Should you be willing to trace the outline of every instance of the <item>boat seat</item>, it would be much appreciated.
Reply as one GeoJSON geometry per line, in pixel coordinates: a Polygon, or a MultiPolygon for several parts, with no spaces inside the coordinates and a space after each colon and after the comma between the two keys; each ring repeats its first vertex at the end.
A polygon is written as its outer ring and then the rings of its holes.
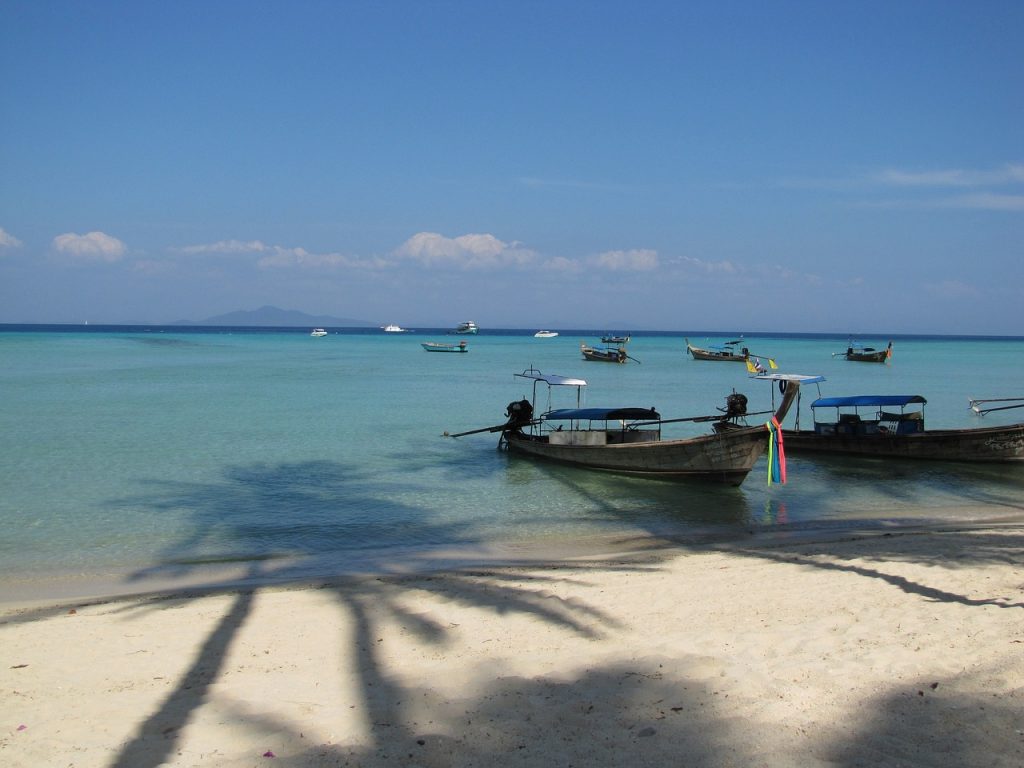
{"type": "Polygon", "coordinates": [[[880,413],[880,420],[885,421],[906,421],[923,420],[923,414],[919,411],[915,411],[908,413],[902,413],[884,412],[884,411],[880,413]]]}
{"type": "Polygon", "coordinates": [[[919,411],[907,413],[895,413],[882,411],[880,415],[879,425],[883,427],[885,431],[897,434],[909,434],[924,431],[924,424],[923,413],[919,411]]]}

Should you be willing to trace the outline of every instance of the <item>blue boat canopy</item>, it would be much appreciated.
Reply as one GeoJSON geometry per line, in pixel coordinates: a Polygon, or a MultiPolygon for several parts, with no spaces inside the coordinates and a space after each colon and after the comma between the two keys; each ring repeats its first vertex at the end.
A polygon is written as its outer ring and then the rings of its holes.
{"type": "Polygon", "coordinates": [[[811,404],[811,408],[824,407],[847,407],[870,406],[897,406],[901,407],[911,404],[926,404],[926,399],[919,395],[862,395],[860,396],[819,398],[811,404]]]}
{"type": "Polygon", "coordinates": [[[659,413],[655,409],[631,408],[596,408],[558,409],[544,414],[543,418],[550,421],[559,420],[657,420],[661,418],[659,413]]]}

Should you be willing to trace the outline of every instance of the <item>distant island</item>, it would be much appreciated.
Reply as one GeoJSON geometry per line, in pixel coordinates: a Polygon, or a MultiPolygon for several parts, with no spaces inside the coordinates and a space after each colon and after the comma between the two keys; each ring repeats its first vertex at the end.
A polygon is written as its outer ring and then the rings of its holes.
{"type": "Polygon", "coordinates": [[[231,326],[296,327],[308,326],[323,327],[375,327],[379,324],[362,320],[321,315],[311,315],[295,310],[286,310],[267,305],[255,310],[241,310],[207,318],[201,321],[178,321],[175,325],[231,326]]]}

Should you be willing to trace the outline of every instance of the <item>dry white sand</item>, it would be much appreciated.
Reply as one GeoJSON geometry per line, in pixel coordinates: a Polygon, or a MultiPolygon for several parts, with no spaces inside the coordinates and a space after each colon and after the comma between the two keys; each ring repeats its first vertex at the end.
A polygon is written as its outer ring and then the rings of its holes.
{"type": "Polygon", "coordinates": [[[9,608],[0,617],[0,765],[7,766],[699,766],[1023,766],[1024,750],[1024,526],[999,526],[855,535],[816,541],[761,540],[730,545],[676,546],[632,555],[347,581],[332,585],[109,600],[68,605],[9,608]]]}

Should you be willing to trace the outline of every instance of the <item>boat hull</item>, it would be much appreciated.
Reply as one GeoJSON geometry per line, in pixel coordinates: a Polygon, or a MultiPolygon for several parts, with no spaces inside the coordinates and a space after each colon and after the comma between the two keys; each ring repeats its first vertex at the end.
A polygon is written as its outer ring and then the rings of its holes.
{"type": "Polygon", "coordinates": [[[885,363],[888,359],[888,353],[884,350],[877,352],[846,353],[845,357],[847,361],[862,362],[885,363]]]}
{"type": "Polygon", "coordinates": [[[890,342],[886,349],[879,350],[869,349],[865,349],[850,347],[844,354],[846,361],[877,363],[885,363],[892,357],[892,343],[890,342]]]}
{"type": "Polygon", "coordinates": [[[581,352],[585,360],[621,364],[626,362],[625,356],[621,356],[616,353],[607,353],[600,351],[594,351],[586,350],[581,352]]]}
{"type": "Polygon", "coordinates": [[[676,480],[701,480],[736,486],[741,484],[767,447],[768,433],[764,427],[749,427],[688,439],[604,445],[555,445],[545,438],[507,432],[505,439],[510,451],[555,462],[598,470],[676,480]]]}
{"type": "Polygon", "coordinates": [[[687,343],[687,350],[694,360],[712,361],[733,362],[745,363],[750,355],[732,353],[727,351],[714,351],[701,348],[695,347],[687,343]]]}
{"type": "Polygon", "coordinates": [[[464,343],[456,345],[451,345],[431,343],[421,343],[421,345],[425,351],[432,352],[457,353],[464,353],[468,352],[468,346],[464,343]]]}
{"type": "Polygon", "coordinates": [[[954,430],[930,430],[911,434],[825,435],[806,430],[796,431],[784,430],[784,449],[790,454],[811,454],[815,453],[978,463],[1005,463],[1024,462],[1024,423],[1009,426],[954,430]]]}

